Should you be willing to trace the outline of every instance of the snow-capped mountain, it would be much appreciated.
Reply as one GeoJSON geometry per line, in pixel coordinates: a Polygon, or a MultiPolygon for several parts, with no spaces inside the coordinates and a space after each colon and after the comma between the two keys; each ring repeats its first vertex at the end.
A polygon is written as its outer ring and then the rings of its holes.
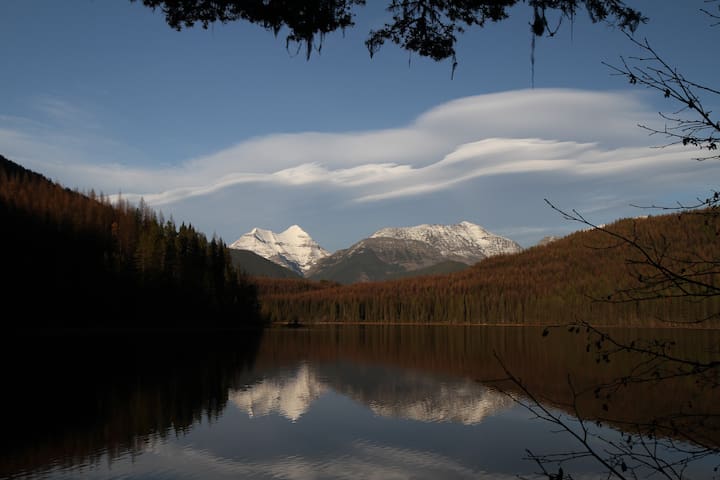
{"type": "Polygon", "coordinates": [[[374,281],[413,275],[437,274],[458,271],[483,259],[494,255],[519,252],[522,248],[516,242],[492,233],[473,223],[465,221],[455,225],[421,225],[410,227],[395,227],[379,229],[369,237],[331,255],[298,226],[294,225],[281,233],[255,228],[230,245],[231,249],[248,250],[308,278],[351,283],[362,281],[374,281]]]}
{"type": "Polygon", "coordinates": [[[466,263],[474,263],[483,258],[505,253],[516,253],[522,250],[519,244],[511,240],[492,233],[480,226],[469,222],[464,221],[454,225],[431,225],[425,224],[411,227],[397,228],[384,228],[372,234],[370,238],[393,238],[407,240],[416,240],[429,244],[438,250],[441,254],[449,259],[460,261],[466,263]]]}
{"type": "Polygon", "coordinates": [[[494,234],[471,222],[462,222],[456,225],[423,225],[401,228],[385,228],[345,249],[319,260],[305,275],[310,278],[348,283],[385,280],[407,276],[448,273],[460,270],[483,259],[494,255],[519,252],[522,248],[516,242],[494,234]]]}
{"type": "Polygon", "coordinates": [[[249,250],[275,263],[290,269],[302,275],[320,259],[330,254],[316,242],[299,225],[294,225],[280,233],[275,233],[269,230],[254,228],[229,245],[230,249],[249,250]]]}

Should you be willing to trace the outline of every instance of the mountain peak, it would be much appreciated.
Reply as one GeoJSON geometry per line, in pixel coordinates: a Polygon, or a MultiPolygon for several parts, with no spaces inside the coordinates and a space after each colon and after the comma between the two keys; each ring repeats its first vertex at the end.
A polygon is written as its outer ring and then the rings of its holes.
{"type": "Polygon", "coordinates": [[[249,250],[275,263],[290,269],[302,275],[320,259],[330,254],[318,244],[299,225],[292,225],[282,232],[278,234],[271,231],[255,227],[228,246],[230,249],[249,250]]]}
{"type": "Polygon", "coordinates": [[[279,235],[283,235],[288,234],[296,235],[300,235],[309,236],[309,234],[305,231],[299,226],[299,225],[295,224],[289,227],[279,235]]]}

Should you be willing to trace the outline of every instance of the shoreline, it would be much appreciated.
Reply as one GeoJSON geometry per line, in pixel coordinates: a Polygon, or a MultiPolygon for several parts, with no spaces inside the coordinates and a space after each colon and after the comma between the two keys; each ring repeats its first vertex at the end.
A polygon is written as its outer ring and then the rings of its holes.
{"type": "MultiPolygon", "coordinates": [[[[429,322],[362,322],[350,321],[346,322],[328,321],[318,321],[314,322],[300,322],[298,326],[290,325],[286,322],[273,322],[268,324],[269,328],[309,328],[319,326],[413,326],[422,327],[420,326],[434,327],[498,327],[521,328],[564,328],[576,325],[570,323],[562,324],[532,323],[527,323],[517,324],[484,322],[480,323],[471,322],[455,323],[429,322]]],[[[676,329],[697,330],[705,330],[720,331],[720,326],[715,327],[711,326],[703,326],[695,324],[657,325],[651,325],[647,326],[639,325],[631,325],[631,326],[612,324],[593,325],[594,328],[613,329],[665,329],[672,330],[676,329]]]]}

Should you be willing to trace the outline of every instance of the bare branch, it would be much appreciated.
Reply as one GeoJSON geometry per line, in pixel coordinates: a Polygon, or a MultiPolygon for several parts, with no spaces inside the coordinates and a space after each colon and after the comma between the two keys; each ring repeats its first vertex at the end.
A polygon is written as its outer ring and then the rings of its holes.
{"type": "Polygon", "coordinates": [[[698,156],[697,160],[720,159],[718,148],[720,144],[720,122],[713,116],[712,112],[704,107],[701,95],[720,96],[720,90],[688,79],[680,72],[663,59],[647,40],[641,41],[626,33],[630,41],[644,53],[642,57],[621,58],[621,65],[606,64],[614,74],[626,77],[631,84],[644,86],[662,93],[664,97],[678,103],[678,109],[671,114],[660,113],[661,117],[667,122],[663,128],[640,125],[651,134],[659,134],[671,139],[666,146],[679,144],[696,147],[701,150],[707,150],[710,154],[703,156],[698,156]]]}

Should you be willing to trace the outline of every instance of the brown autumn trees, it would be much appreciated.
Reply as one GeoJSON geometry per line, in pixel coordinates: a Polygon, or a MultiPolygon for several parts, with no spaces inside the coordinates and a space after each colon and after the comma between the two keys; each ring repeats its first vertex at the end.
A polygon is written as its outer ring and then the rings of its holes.
{"type": "MultiPolygon", "coordinates": [[[[634,290],[654,274],[652,266],[641,264],[643,258],[629,246],[599,230],[579,232],[545,246],[531,248],[519,254],[489,258],[467,270],[449,275],[421,277],[388,282],[362,283],[342,287],[295,280],[276,281],[264,280],[258,285],[263,313],[273,321],[284,322],[297,316],[302,321],[451,324],[456,323],[520,324],[558,324],[582,319],[597,325],[649,326],[666,324],[683,325],[683,319],[705,317],[720,306],[719,298],[711,297],[701,299],[669,296],[671,286],[667,286],[668,295],[651,302],[635,301],[631,296],[615,303],[607,299],[618,298],[618,289],[634,290]]],[[[720,231],[720,222],[695,213],[622,220],[606,228],[611,231],[649,241],[663,240],[664,254],[678,269],[690,258],[717,258],[720,252],[717,236],[720,231]]],[[[719,272],[709,271],[696,277],[714,285],[720,284],[719,272]]]]}

